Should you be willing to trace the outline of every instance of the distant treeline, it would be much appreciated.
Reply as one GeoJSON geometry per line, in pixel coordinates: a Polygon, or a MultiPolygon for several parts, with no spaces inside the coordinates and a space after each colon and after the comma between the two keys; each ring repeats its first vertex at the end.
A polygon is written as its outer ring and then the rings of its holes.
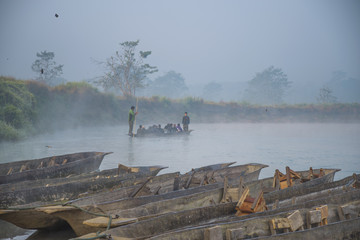
{"type": "Polygon", "coordinates": [[[138,112],[137,123],[146,125],[155,124],[179,123],[185,111],[189,113],[192,123],[245,122],[360,122],[360,104],[308,104],[268,106],[251,105],[247,103],[227,102],[207,102],[200,98],[189,97],[175,100],[163,97],[139,98],[128,98],[118,97],[112,94],[103,93],[86,82],[72,82],[54,87],[50,87],[36,81],[26,81],[5,77],[0,77],[0,140],[14,140],[40,133],[70,128],[87,126],[114,125],[127,124],[128,112],[131,106],[138,102],[138,112]]]}

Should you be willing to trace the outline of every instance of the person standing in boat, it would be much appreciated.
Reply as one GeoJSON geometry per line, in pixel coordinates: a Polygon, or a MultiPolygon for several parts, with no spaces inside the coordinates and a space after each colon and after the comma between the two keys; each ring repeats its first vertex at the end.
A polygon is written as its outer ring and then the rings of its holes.
{"type": "Polygon", "coordinates": [[[190,123],[190,119],[188,115],[187,116],[187,112],[185,112],[182,120],[183,128],[183,129],[186,133],[188,130],[188,126],[190,123]]]}
{"type": "Polygon", "coordinates": [[[135,108],[133,105],[129,111],[129,115],[128,119],[129,125],[129,133],[128,133],[131,137],[133,134],[133,127],[135,119],[135,117],[137,114],[137,112],[134,112],[135,108]]]}

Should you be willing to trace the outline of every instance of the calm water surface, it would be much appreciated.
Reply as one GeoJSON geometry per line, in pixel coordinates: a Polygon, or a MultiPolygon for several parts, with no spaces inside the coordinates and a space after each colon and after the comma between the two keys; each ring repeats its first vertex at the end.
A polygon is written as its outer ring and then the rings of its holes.
{"type": "Polygon", "coordinates": [[[254,162],[270,165],[261,171],[260,178],[272,176],[276,168],[285,173],[285,167],[289,166],[295,170],[307,170],[310,166],[314,168],[336,168],[343,169],[334,176],[336,180],[355,173],[360,173],[360,124],[258,124],[191,124],[189,129],[194,129],[190,136],[168,137],[131,138],[126,135],[128,127],[124,126],[93,128],[85,128],[58,132],[38,136],[14,143],[0,143],[0,162],[5,162],[36,158],[85,151],[102,151],[114,153],[105,157],[100,168],[102,169],[115,168],[120,163],[131,166],[140,165],[160,165],[169,166],[161,173],[178,171],[182,172],[189,171],[193,168],[216,163],[236,161],[238,165],[254,162]]]}
{"type": "Polygon", "coordinates": [[[162,172],[184,171],[188,171],[192,168],[215,163],[236,161],[238,165],[253,162],[268,164],[270,166],[263,170],[260,177],[272,176],[276,167],[285,172],[285,166],[289,166],[295,170],[307,169],[311,166],[315,168],[339,168],[343,170],[335,175],[337,179],[351,174],[360,172],[360,124],[191,124],[189,129],[194,129],[190,136],[166,137],[131,138],[126,135],[127,126],[75,129],[37,136],[26,140],[14,143],[0,143],[0,162],[5,162],[36,158],[85,151],[105,151],[114,153],[105,157],[100,168],[105,169],[117,167],[118,163],[129,165],[164,165],[170,167],[162,172]]]}

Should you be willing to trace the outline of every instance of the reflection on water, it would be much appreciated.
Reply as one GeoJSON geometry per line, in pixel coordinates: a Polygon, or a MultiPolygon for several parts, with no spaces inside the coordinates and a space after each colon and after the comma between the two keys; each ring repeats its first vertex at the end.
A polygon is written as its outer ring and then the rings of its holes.
{"type": "Polygon", "coordinates": [[[127,158],[129,165],[133,165],[134,160],[135,162],[135,157],[133,145],[133,141],[134,141],[133,137],[129,137],[128,144],[128,158],[127,158]]]}
{"type": "Polygon", "coordinates": [[[345,177],[355,172],[359,173],[360,147],[360,124],[259,124],[192,124],[190,129],[194,129],[190,136],[164,137],[132,138],[126,135],[127,126],[92,128],[84,128],[64,131],[38,136],[14,143],[0,143],[0,162],[12,161],[37,158],[68,153],[86,151],[98,151],[115,152],[104,158],[101,169],[115,168],[119,162],[126,165],[164,165],[170,167],[162,172],[179,171],[184,172],[196,167],[215,163],[236,161],[238,165],[253,162],[266,164],[271,167],[262,170],[260,177],[272,176],[276,167],[285,172],[285,166],[289,166],[294,169],[307,169],[311,166],[315,168],[321,167],[326,168],[339,168],[343,171],[336,173],[336,178],[345,177]]]}

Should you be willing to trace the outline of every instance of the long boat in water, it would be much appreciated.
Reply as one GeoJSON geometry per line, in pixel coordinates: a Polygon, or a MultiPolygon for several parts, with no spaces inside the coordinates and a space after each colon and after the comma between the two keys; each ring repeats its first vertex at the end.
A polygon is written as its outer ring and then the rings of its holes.
{"type": "Polygon", "coordinates": [[[160,182],[156,180],[159,176],[152,179],[138,179],[138,185],[134,186],[123,185],[113,189],[111,192],[107,192],[105,195],[101,193],[97,194],[92,194],[87,197],[81,198],[70,202],[75,205],[79,206],[84,206],[96,203],[115,201],[122,198],[126,198],[135,195],[132,197],[137,197],[153,195],[160,195],[184,189],[191,189],[195,187],[207,185],[214,183],[223,183],[225,176],[230,176],[233,182],[237,182],[241,176],[243,177],[245,182],[249,182],[258,179],[261,169],[268,166],[267,165],[253,163],[247,164],[229,167],[229,164],[222,164],[212,165],[194,169],[187,173],[183,174],[177,173],[173,173],[172,176],[160,182]],[[136,192],[136,194],[131,194],[132,192],[136,192]]]}
{"type": "Polygon", "coordinates": [[[74,174],[88,173],[98,169],[105,155],[109,154],[111,153],[97,152],[80,152],[82,153],[77,153],[55,156],[38,159],[18,161],[5,163],[0,164],[0,184],[11,183],[30,180],[65,177],[74,174]]]}
{"type": "MultiPolygon", "coordinates": [[[[115,218],[110,227],[115,227],[115,228],[106,231],[101,235],[110,235],[116,238],[132,239],[133,238],[142,239],[174,231],[178,229],[188,228],[191,229],[195,227],[208,224],[209,225],[228,223],[251,218],[258,218],[261,216],[265,216],[272,215],[287,211],[287,212],[300,209],[301,208],[309,208],[329,201],[331,197],[332,206],[335,203],[341,204],[359,199],[360,191],[350,187],[346,188],[344,186],[333,189],[329,189],[320,193],[316,192],[302,196],[295,204],[287,202],[282,203],[279,207],[273,210],[255,214],[251,214],[246,216],[240,217],[235,216],[235,212],[236,202],[222,203],[204,207],[168,213],[149,219],[122,226],[115,226],[118,225],[125,224],[125,221],[121,222],[117,222],[115,218]]],[[[83,223],[88,224],[93,224],[97,223],[100,230],[101,223],[100,218],[94,218],[94,221],[89,220],[83,223]]],[[[102,230],[106,229],[106,221],[102,221],[102,230]]],[[[190,238],[190,235],[183,235],[190,238]]],[[[94,235],[88,235],[87,238],[94,235]]]]}
{"type": "MultiPolygon", "coordinates": [[[[18,191],[26,189],[30,189],[40,187],[58,186],[62,184],[67,184],[72,182],[91,181],[94,179],[115,177],[124,179],[128,177],[135,176],[141,177],[144,176],[155,176],[163,169],[168,168],[165,166],[160,166],[156,165],[152,166],[133,166],[129,167],[122,164],[118,164],[118,168],[108,169],[100,171],[94,171],[90,173],[85,173],[77,175],[70,175],[64,178],[40,179],[20,182],[4,184],[0,186],[0,201],[2,198],[1,194],[10,191],[18,191]]],[[[26,204],[26,202],[19,203],[15,201],[13,205],[26,204]]]]}
{"type": "MultiPolygon", "coordinates": [[[[138,221],[150,218],[159,219],[154,217],[158,215],[173,211],[178,211],[179,209],[194,208],[200,204],[202,206],[218,205],[219,201],[223,195],[223,186],[220,184],[212,184],[210,185],[204,186],[192,189],[193,190],[186,195],[186,190],[180,195],[181,191],[178,191],[177,195],[173,194],[173,202],[163,200],[168,200],[168,198],[154,198],[147,202],[146,199],[138,199],[139,201],[138,207],[132,205],[126,204],[127,199],[106,203],[96,205],[104,213],[114,216],[118,215],[122,218],[135,219],[138,221]],[[127,207],[132,207],[132,209],[120,210],[127,207]]],[[[78,210],[78,214],[71,214],[67,211],[72,208],[65,209],[48,207],[48,209],[44,209],[68,221],[69,224],[78,235],[84,234],[91,231],[96,232],[99,230],[104,230],[106,227],[106,218],[99,219],[94,221],[99,221],[97,225],[88,219],[95,217],[90,214],[78,210]],[[81,223],[86,221],[90,221],[88,224],[94,224],[91,226],[81,223]]],[[[353,181],[352,178],[347,178],[332,184],[319,184],[317,189],[313,188],[313,193],[317,193],[321,187],[321,189],[327,189],[324,194],[325,195],[329,193],[329,188],[343,186],[353,181]]],[[[230,210],[227,205],[222,210],[222,218],[230,212],[235,214],[235,206],[233,203],[230,210]]],[[[288,199],[299,195],[299,193],[295,188],[290,194],[288,191],[288,199]]],[[[190,221],[189,219],[198,217],[184,214],[185,218],[189,218],[183,223],[188,224],[195,223],[190,221]]],[[[172,220],[168,219],[172,224],[172,228],[176,226],[174,219],[182,219],[177,217],[175,213],[170,213],[176,216],[172,220]]],[[[204,221],[204,218],[215,215],[209,212],[199,221],[204,221]]],[[[312,197],[309,195],[307,199],[299,198],[297,202],[308,200],[312,197]]],[[[121,224],[125,225],[126,221],[121,222],[121,224]]],[[[259,184],[262,180],[258,180],[259,184]]]]}
{"type": "MultiPolygon", "coordinates": [[[[208,181],[213,181],[222,182],[225,175],[243,177],[248,181],[252,181],[258,178],[261,169],[267,166],[260,164],[247,164],[243,165],[214,170],[203,170],[208,168],[201,168],[197,171],[195,170],[190,173],[181,175],[178,173],[165,174],[151,178],[136,179],[132,182],[128,180],[117,182],[117,185],[112,185],[112,191],[106,191],[87,197],[82,201],[74,201],[71,203],[80,205],[84,201],[88,205],[98,204],[101,201],[111,201],[123,198],[132,198],[147,195],[161,194],[171,192],[183,188],[190,189],[202,183],[196,179],[207,179],[208,175],[208,181]]],[[[59,224],[59,218],[54,215],[50,215],[39,209],[33,204],[30,209],[25,206],[18,206],[15,208],[7,208],[0,210],[0,219],[3,219],[23,228],[36,229],[53,227],[59,224]]],[[[57,198],[64,196],[58,193],[61,193],[72,188],[55,186],[53,190],[53,194],[58,194],[57,198]]],[[[78,188],[82,188],[85,183],[74,186],[74,191],[78,188]]],[[[40,202],[37,207],[49,205],[40,202]]],[[[28,194],[34,193],[33,188],[28,194]]],[[[78,207],[72,207],[76,210],[78,207]]],[[[72,216],[78,216],[76,214],[72,216]]]]}
{"type": "MultiPolygon", "coordinates": [[[[88,174],[74,175],[65,178],[43,179],[7,184],[3,184],[0,189],[0,208],[8,207],[20,205],[28,205],[34,203],[41,201],[42,205],[47,204],[52,204],[53,201],[65,201],[78,198],[86,194],[91,194],[95,192],[102,191],[112,188],[129,187],[148,180],[147,176],[156,176],[160,171],[167,167],[159,166],[150,166],[130,167],[120,164],[118,168],[105,170],[88,174]]],[[[190,173],[200,173],[206,171],[219,170],[227,167],[233,164],[234,162],[224,163],[214,164],[198,168],[192,169],[190,173]]],[[[170,182],[166,179],[173,179],[180,174],[176,173],[162,175],[163,185],[170,182]]],[[[99,198],[104,199],[101,193],[99,198]]],[[[187,176],[187,174],[183,174],[183,178],[187,176]]],[[[156,179],[151,181],[157,183],[156,179]]]]}
{"type": "MultiPolygon", "coordinates": [[[[229,221],[228,219],[216,222],[191,226],[157,235],[151,237],[150,239],[168,240],[171,239],[206,239],[206,235],[210,232],[217,235],[219,239],[237,239],[246,238],[271,237],[273,233],[269,223],[274,220],[288,218],[295,213],[298,220],[296,224],[305,230],[291,233],[296,235],[292,238],[290,237],[285,239],[308,239],[306,231],[311,231],[316,228],[305,229],[305,227],[311,227],[311,222],[308,222],[308,213],[325,204],[327,207],[327,222],[331,224],[338,223],[343,220],[339,217],[338,211],[339,207],[344,207],[349,206],[352,211],[351,217],[354,219],[359,219],[358,215],[360,212],[360,189],[329,196],[306,202],[300,204],[292,205],[286,208],[281,208],[263,212],[235,218],[229,221]],[[234,238],[237,234],[238,238],[234,238]]],[[[336,228],[328,228],[328,232],[323,236],[338,236],[340,233],[335,233],[340,229],[336,228]]],[[[114,232],[121,229],[121,227],[102,233],[105,235],[111,233],[115,240],[118,235],[114,232]]],[[[349,234],[348,230],[340,234],[346,235],[349,234]]],[[[283,234],[279,234],[272,237],[275,239],[283,234]]],[[[276,232],[284,230],[272,230],[276,232]]],[[[84,238],[90,237],[89,235],[82,237],[84,238]]],[[[358,227],[357,231],[359,234],[360,230],[358,227]]],[[[350,232],[354,232],[352,227],[350,232]]],[[[330,237],[324,239],[334,239],[330,237]]],[[[320,229],[323,227],[315,227],[320,229]]],[[[337,239],[344,239],[342,238],[334,238],[337,239]]],[[[297,227],[294,231],[299,229],[297,227]]]]}
{"type": "Polygon", "coordinates": [[[348,219],[350,220],[337,221],[324,226],[308,229],[304,231],[299,231],[286,233],[273,236],[260,237],[255,239],[264,239],[289,240],[304,239],[308,240],[331,239],[360,239],[360,218],[359,218],[348,219]]]}
{"type": "MultiPolygon", "coordinates": [[[[46,180],[42,179],[40,180],[28,181],[12,184],[4,184],[5,188],[0,190],[0,208],[9,208],[21,205],[24,207],[30,207],[38,204],[52,204],[55,202],[62,202],[81,197],[83,195],[94,193],[119,186],[133,186],[141,179],[151,176],[156,176],[160,171],[167,167],[157,166],[150,166],[148,167],[135,168],[139,169],[143,171],[130,173],[126,172],[119,172],[118,168],[113,169],[65,178],[59,178],[46,180]]],[[[166,177],[173,179],[175,175],[174,174],[166,177]]]]}
{"type": "Polygon", "coordinates": [[[141,138],[144,137],[168,137],[185,136],[189,136],[192,131],[194,131],[195,130],[190,130],[188,131],[182,131],[176,132],[178,131],[170,132],[146,132],[139,134],[140,133],[134,134],[132,135],[135,137],[141,138]]]}
{"type": "Polygon", "coordinates": [[[62,184],[59,186],[53,186],[24,190],[17,192],[15,191],[11,196],[11,192],[6,194],[6,199],[1,200],[11,206],[4,207],[0,209],[0,219],[4,220],[24,229],[49,229],[62,227],[66,222],[58,218],[37,210],[37,207],[57,204],[61,205],[68,201],[69,197],[75,199],[81,196],[81,193],[85,193],[98,192],[98,196],[105,196],[110,193],[112,188],[118,188],[122,189],[125,185],[127,187],[123,194],[127,193],[128,195],[132,194],[139,184],[151,178],[152,181],[159,184],[169,179],[173,179],[178,173],[165,174],[154,177],[139,176],[138,173],[127,174],[125,179],[121,177],[95,178],[82,182],[73,182],[66,184],[62,184]],[[22,205],[13,205],[11,201],[15,201],[17,197],[30,202],[22,205]],[[102,192],[100,191],[107,189],[107,191],[102,192]]]}
{"type": "Polygon", "coordinates": [[[295,172],[299,175],[300,179],[305,179],[306,181],[300,183],[299,181],[294,182],[290,187],[285,188],[280,191],[275,191],[279,189],[274,188],[275,183],[274,182],[275,177],[270,177],[262,179],[261,180],[247,183],[248,188],[249,187],[251,196],[257,194],[261,189],[266,193],[264,196],[267,203],[277,200],[282,201],[280,200],[286,199],[295,191],[303,194],[308,191],[311,191],[311,187],[316,187],[323,184],[333,182],[334,178],[336,172],[340,171],[340,169],[326,169],[320,168],[320,169],[297,171],[295,172]],[[310,174],[314,174],[318,176],[317,178],[311,178],[310,174]]]}
{"type": "MultiPolygon", "coordinates": [[[[100,226],[97,230],[95,226],[88,226],[81,223],[94,217],[95,216],[88,212],[101,213],[105,213],[113,215],[117,215],[131,219],[143,220],[150,217],[154,217],[159,214],[171,211],[175,209],[175,207],[179,208],[191,208],[199,204],[203,204],[200,206],[206,206],[206,204],[216,204],[223,193],[223,183],[217,183],[193,188],[186,190],[185,189],[156,196],[146,197],[142,197],[134,199],[121,199],[116,201],[112,201],[100,203],[96,203],[96,209],[94,209],[92,205],[86,205],[92,202],[90,201],[81,203],[81,201],[76,203],[76,206],[58,206],[45,208],[41,209],[46,212],[57,216],[67,221],[78,235],[84,234],[91,231],[95,231],[102,229],[100,226]],[[164,200],[168,200],[167,204],[169,207],[164,206],[165,202],[164,200]],[[179,201],[176,203],[169,201],[169,199],[173,199],[173,201],[179,201]],[[79,207],[80,207],[88,211],[80,210],[79,207]],[[207,198],[211,196],[211,201],[207,198]],[[128,208],[134,208],[131,210],[128,208]]],[[[262,180],[258,180],[258,184],[253,184],[257,181],[250,182],[252,188],[255,188],[261,184],[262,180]]],[[[343,185],[352,179],[346,179],[337,183],[339,185],[343,185]]],[[[239,183],[239,178],[232,182],[235,183],[239,183]]],[[[294,188],[293,195],[295,195],[298,191],[294,188]]],[[[319,186],[326,186],[326,184],[319,184],[319,186]]],[[[327,172],[330,174],[330,170],[327,172]]]]}

